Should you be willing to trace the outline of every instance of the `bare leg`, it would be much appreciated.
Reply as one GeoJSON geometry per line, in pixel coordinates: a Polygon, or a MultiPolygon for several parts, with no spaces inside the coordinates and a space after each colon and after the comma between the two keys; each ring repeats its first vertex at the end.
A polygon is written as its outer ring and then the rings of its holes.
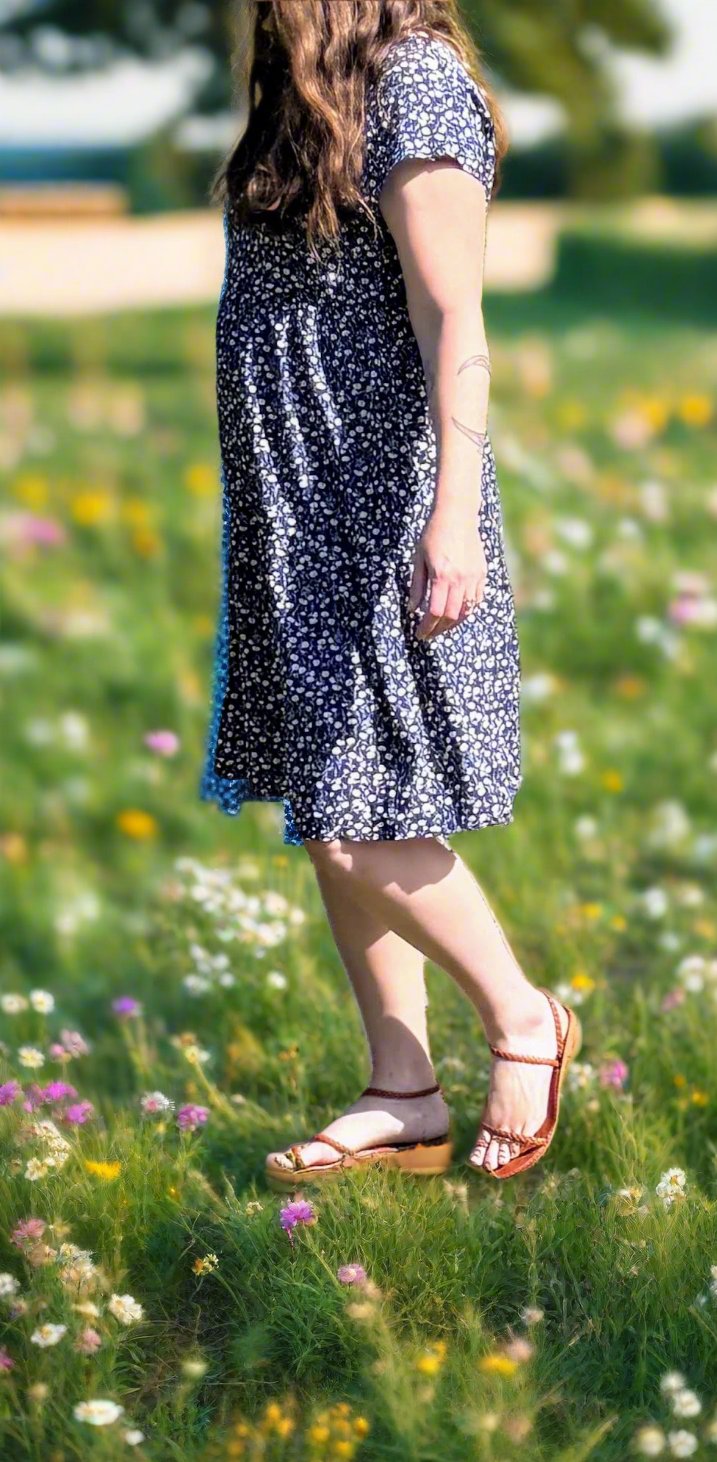
{"type": "MultiPolygon", "coordinates": [[[[449,973],[473,1003],[490,1042],[524,1054],[555,1055],[556,1049],[554,1022],[546,1000],[528,981],[471,872],[453,851],[430,837],[392,842],[308,841],[306,847],[317,869],[329,871],[367,912],[449,973]]],[[[537,1130],[545,1115],[552,1068],[494,1061],[485,1118],[492,1125],[525,1134],[537,1130]]],[[[516,1144],[498,1140],[481,1130],[473,1159],[493,1168],[508,1161],[518,1149],[516,1144]]]]}
{"type": "MultiPolygon", "coordinates": [[[[426,996],[423,955],[354,899],[350,883],[324,864],[316,868],[318,883],[336,944],[353,989],[366,1033],[371,1061],[370,1085],[395,1091],[420,1091],[435,1083],[426,1023],[426,996]]],[[[396,1140],[409,1141],[438,1136],[448,1130],[449,1113],[441,1092],[404,1102],[373,1096],[360,1097],[349,1109],[323,1129],[346,1146],[361,1148],[396,1140]]],[[[308,1164],[335,1162],[337,1153],[324,1143],[303,1143],[302,1158],[308,1164]]]]}

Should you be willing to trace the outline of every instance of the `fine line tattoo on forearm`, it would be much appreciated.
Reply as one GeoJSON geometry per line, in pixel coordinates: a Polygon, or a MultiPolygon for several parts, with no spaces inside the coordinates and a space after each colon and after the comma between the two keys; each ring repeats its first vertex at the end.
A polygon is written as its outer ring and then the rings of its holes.
{"type": "MultiPolygon", "coordinates": [[[[451,420],[454,426],[474,444],[482,455],[487,438],[487,431],[478,431],[469,427],[452,416],[451,420]]],[[[475,367],[485,370],[490,377],[491,371],[490,357],[486,354],[480,353],[468,358],[462,363],[457,372],[458,377],[465,370],[471,367],[475,367]]]]}

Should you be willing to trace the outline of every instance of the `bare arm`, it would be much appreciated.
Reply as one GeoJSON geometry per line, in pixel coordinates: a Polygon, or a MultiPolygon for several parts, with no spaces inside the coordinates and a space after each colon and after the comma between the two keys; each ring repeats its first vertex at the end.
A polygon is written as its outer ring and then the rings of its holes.
{"type": "Polygon", "coordinates": [[[482,461],[488,410],[490,364],[482,314],[482,292],[487,200],[481,183],[450,161],[410,160],[392,170],[379,204],[396,244],[405,281],[409,314],[423,362],[438,447],[438,466],[432,514],[417,547],[409,602],[416,609],[430,587],[430,598],[417,630],[419,638],[431,638],[458,623],[482,595],[487,571],[478,528],[482,461]]]}

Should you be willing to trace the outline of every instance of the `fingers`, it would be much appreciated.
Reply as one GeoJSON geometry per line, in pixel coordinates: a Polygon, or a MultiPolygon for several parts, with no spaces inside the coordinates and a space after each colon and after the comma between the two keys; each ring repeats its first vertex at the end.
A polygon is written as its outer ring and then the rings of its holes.
{"type": "Polygon", "coordinates": [[[408,597],[409,610],[413,612],[418,608],[428,588],[428,572],[424,556],[419,547],[416,553],[408,597]]]}
{"type": "Polygon", "coordinates": [[[427,606],[417,628],[416,634],[418,639],[425,639],[430,637],[433,631],[440,622],[443,616],[449,591],[449,587],[446,581],[439,579],[435,579],[429,584],[430,592],[427,606]]]}
{"type": "Polygon", "coordinates": [[[464,584],[448,586],[441,615],[438,621],[431,630],[427,632],[426,638],[433,638],[458,624],[465,597],[465,591],[464,584]]]}

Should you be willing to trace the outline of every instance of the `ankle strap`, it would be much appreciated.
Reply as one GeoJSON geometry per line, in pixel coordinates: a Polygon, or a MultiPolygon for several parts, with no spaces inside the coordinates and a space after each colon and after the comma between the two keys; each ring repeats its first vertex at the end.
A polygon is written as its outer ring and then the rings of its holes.
{"type": "Polygon", "coordinates": [[[440,1083],[436,1082],[434,1085],[424,1089],[415,1091],[393,1091],[370,1086],[365,1088],[362,1095],[373,1095],[395,1099],[411,1099],[431,1095],[441,1090],[440,1083]]]}

